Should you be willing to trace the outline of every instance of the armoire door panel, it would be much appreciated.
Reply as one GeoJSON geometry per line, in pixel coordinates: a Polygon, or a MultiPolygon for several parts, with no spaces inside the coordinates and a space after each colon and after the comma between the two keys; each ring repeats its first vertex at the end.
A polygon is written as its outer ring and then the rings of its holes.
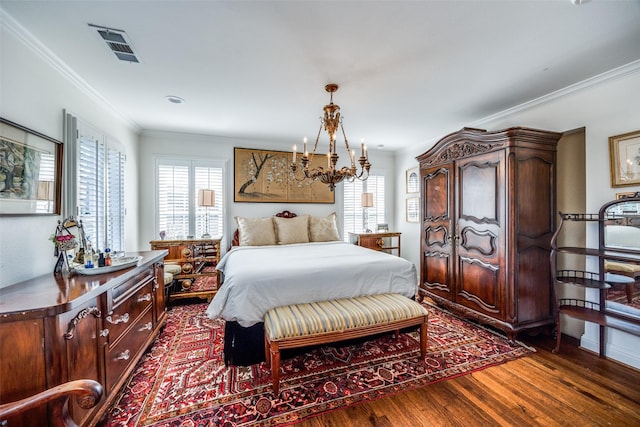
{"type": "Polygon", "coordinates": [[[500,200],[501,192],[499,187],[502,176],[499,159],[495,160],[496,154],[491,152],[489,155],[477,156],[483,159],[489,157],[492,161],[480,162],[475,160],[471,162],[461,162],[458,168],[458,210],[460,218],[467,218],[479,223],[490,223],[495,224],[499,222],[500,204],[500,200]]]}
{"type": "Polygon", "coordinates": [[[499,267],[489,264],[484,263],[475,259],[460,257],[458,265],[458,288],[456,298],[456,302],[470,308],[494,315],[499,315],[502,302],[501,296],[503,292],[502,281],[500,275],[501,273],[499,267]]]}
{"type": "Polygon", "coordinates": [[[449,219],[451,215],[450,210],[450,170],[447,168],[439,168],[425,175],[423,179],[424,183],[424,196],[423,207],[424,217],[430,221],[438,220],[449,219]]]}
{"type": "Polygon", "coordinates": [[[459,233],[460,247],[469,253],[476,252],[482,255],[491,257],[498,253],[498,245],[497,247],[498,236],[490,230],[477,230],[471,227],[465,227],[459,233]]]}
{"type": "Polygon", "coordinates": [[[550,289],[551,284],[549,280],[543,280],[551,276],[549,257],[549,252],[547,248],[531,246],[531,247],[524,249],[518,251],[517,274],[518,285],[515,297],[519,302],[517,309],[517,313],[510,313],[519,322],[529,322],[537,320],[542,314],[546,314],[549,318],[553,317],[553,310],[552,293],[550,289]]]}
{"type": "MultiPolygon", "coordinates": [[[[542,235],[549,234],[549,238],[553,234],[555,226],[554,198],[554,189],[547,185],[542,185],[538,188],[523,185],[518,187],[517,203],[525,205],[529,208],[518,210],[517,221],[519,234],[534,238],[542,235]]],[[[551,160],[542,158],[538,156],[523,158],[517,161],[517,174],[516,179],[520,182],[549,183],[553,181],[554,166],[551,160]]]]}
{"type": "Polygon", "coordinates": [[[440,225],[432,227],[430,226],[425,228],[425,242],[426,246],[430,249],[435,248],[440,249],[444,248],[449,245],[451,241],[451,237],[449,233],[449,227],[440,225]]]}
{"type": "Polygon", "coordinates": [[[423,280],[422,287],[440,295],[449,298],[453,297],[453,291],[451,287],[450,257],[446,253],[431,252],[423,256],[423,270],[422,274],[423,280]]]}

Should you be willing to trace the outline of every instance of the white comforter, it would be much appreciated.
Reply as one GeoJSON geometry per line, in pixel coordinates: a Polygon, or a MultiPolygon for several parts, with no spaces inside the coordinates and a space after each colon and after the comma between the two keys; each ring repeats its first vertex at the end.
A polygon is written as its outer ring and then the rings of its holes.
{"type": "Polygon", "coordinates": [[[392,292],[411,297],[416,296],[418,284],[416,269],[412,263],[402,258],[343,242],[328,242],[324,243],[295,244],[276,246],[250,246],[236,247],[224,255],[217,267],[224,275],[223,285],[214,297],[206,311],[210,318],[220,318],[230,321],[237,321],[242,327],[248,327],[262,321],[266,312],[273,307],[292,304],[355,296],[392,292]]]}

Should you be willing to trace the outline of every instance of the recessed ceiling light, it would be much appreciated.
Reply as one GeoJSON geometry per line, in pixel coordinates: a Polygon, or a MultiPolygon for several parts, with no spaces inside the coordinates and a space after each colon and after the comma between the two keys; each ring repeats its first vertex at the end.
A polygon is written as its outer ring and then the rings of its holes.
{"type": "Polygon", "coordinates": [[[176,104],[181,104],[185,102],[185,101],[183,98],[176,96],[169,95],[165,98],[170,102],[176,104]]]}

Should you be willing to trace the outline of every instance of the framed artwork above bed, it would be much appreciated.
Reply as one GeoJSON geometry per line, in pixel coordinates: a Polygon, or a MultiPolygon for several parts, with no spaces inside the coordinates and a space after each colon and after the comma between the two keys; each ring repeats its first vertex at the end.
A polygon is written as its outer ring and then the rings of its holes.
{"type": "MultiPolygon", "coordinates": [[[[234,202],[270,203],[335,203],[335,195],[328,186],[319,182],[306,179],[302,181],[295,180],[290,168],[292,157],[292,152],[242,148],[234,147],[234,202]]],[[[311,162],[311,167],[322,165],[321,161],[326,163],[326,156],[317,156],[311,162]]]]}

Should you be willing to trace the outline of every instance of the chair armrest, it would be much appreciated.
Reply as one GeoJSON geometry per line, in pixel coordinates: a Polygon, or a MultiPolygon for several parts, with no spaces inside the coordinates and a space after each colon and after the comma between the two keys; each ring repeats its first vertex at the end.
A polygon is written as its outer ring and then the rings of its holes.
{"type": "Polygon", "coordinates": [[[101,398],[103,393],[103,388],[101,384],[93,380],[84,379],[72,381],[57,386],[20,400],[0,405],[0,423],[7,418],[18,415],[45,404],[52,402],[52,425],[58,427],[76,427],[77,425],[71,418],[68,411],[68,401],[70,396],[75,395],[79,406],[85,409],[89,409],[95,406],[101,398]]]}

